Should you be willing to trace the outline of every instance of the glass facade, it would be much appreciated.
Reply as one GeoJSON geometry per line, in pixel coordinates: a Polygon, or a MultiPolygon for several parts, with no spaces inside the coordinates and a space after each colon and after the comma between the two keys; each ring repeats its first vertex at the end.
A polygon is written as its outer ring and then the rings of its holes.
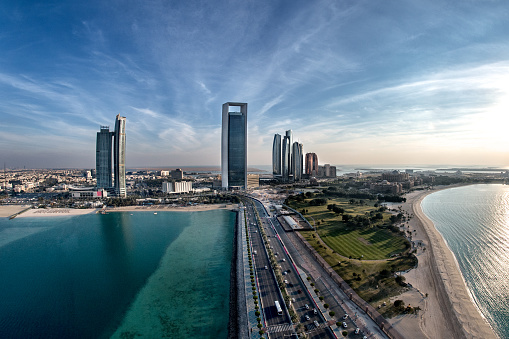
{"type": "Polygon", "coordinates": [[[116,118],[114,137],[114,163],[115,193],[120,196],[126,196],[125,164],[126,142],[126,136],[125,132],[126,118],[119,115],[117,115],[116,118]]]}
{"type": "Polygon", "coordinates": [[[273,144],[272,158],[273,172],[274,175],[278,176],[282,174],[281,165],[281,135],[279,134],[275,134],[273,144]]]}
{"type": "Polygon", "coordinates": [[[228,183],[231,188],[232,186],[239,187],[246,187],[245,179],[247,171],[245,162],[246,156],[245,116],[241,113],[231,112],[229,113],[228,124],[228,183]]]}
{"type": "Polygon", "coordinates": [[[289,181],[290,169],[291,163],[290,165],[291,155],[291,148],[290,139],[289,137],[285,135],[283,139],[282,150],[282,177],[283,181],[289,181]]]}
{"type": "Polygon", "coordinates": [[[247,189],[247,103],[231,102],[223,103],[222,112],[221,163],[221,184],[223,189],[247,189]],[[235,111],[231,110],[234,106],[235,111]]]}
{"type": "Polygon", "coordinates": [[[105,126],[101,126],[100,132],[97,133],[96,150],[96,169],[97,187],[98,189],[105,188],[105,189],[112,188],[112,135],[113,133],[109,131],[109,127],[105,126]]]}

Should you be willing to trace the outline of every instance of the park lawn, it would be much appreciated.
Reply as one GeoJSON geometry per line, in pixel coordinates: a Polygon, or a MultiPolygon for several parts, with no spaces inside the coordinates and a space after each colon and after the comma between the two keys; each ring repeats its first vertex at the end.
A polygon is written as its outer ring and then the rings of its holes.
{"type": "MultiPolygon", "coordinates": [[[[308,211],[304,215],[316,227],[318,234],[322,239],[330,248],[344,257],[353,258],[362,258],[366,260],[386,259],[391,257],[391,255],[404,252],[407,247],[405,238],[386,229],[377,227],[373,227],[365,229],[358,229],[348,228],[346,224],[342,221],[342,216],[327,210],[327,205],[334,204],[345,209],[345,214],[349,214],[353,216],[362,215],[378,209],[373,206],[375,202],[367,200],[365,205],[354,205],[349,203],[349,199],[341,198],[336,198],[328,200],[326,205],[318,206],[308,206],[311,199],[307,199],[303,202],[292,201],[292,207],[300,212],[304,209],[308,211]]],[[[375,226],[387,223],[390,216],[390,213],[383,213],[384,219],[379,221],[375,226]]]]}
{"type": "Polygon", "coordinates": [[[374,306],[379,302],[391,297],[396,296],[403,292],[406,289],[396,283],[394,277],[382,278],[379,277],[380,272],[385,269],[389,271],[404,271],[409,269],[415,267],[417,259],[412,255],[403,256],[391,259],[377,260],[365,260],[349,259],[345,258],[329,248],[319,239],[313,231],[300,231],[301,234],[327,263],[357,292],[359,296],[374,306]]]}

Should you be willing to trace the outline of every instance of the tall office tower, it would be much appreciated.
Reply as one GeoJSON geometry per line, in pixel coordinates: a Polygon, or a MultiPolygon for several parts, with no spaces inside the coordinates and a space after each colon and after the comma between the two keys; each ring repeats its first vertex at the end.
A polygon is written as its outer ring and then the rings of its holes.
{"type": "Polygon", "coordinates": [[[108,126],[100,126],[100,132],[97,132],[96,151],[96,167],[97,189],[108,189],[113,187],[112,182],[112,138],[113,132],[110,132],[108,126]]]}
{"type": "Polygon", "coordinates": [[[230,188],[243,189],[247,188],[247,103],[228,102],[222,105],[222,132],[221,155],[222,177],[222,189],[228,189],[230,188]],[[238,107],[239,111],[230,111],[230,107],[238,107]]]}
{"type": "Polygon", "coordinates": [[[300,181],[302,177],[303,169],[303,145],[297,142],[293,142],[292,155],[292,162],[293,162],[292,166],[294,171],[293,176],[294,181],[300,181]]]}
{"type": "Polygon", "coordinates": [[[316,176],[318,173],[318,159],[316,154],[314,153],[307,153],[306,156],[306,175],[307,173],[310,177],[312,176],[316,176]]]}
{"type": "Polygon", "coordinates": [[[126,197],[126,183],[125,170],[126,136],[125,132],[126,118],[117,114],[115,123],[114,140],[114,183],[115,193],[119,196],[126,197]]]}
{"type": "Polygon", "coordinates": [[[293,143],[292,130],[287,130],[285,133],[289,140],[289,153],[290,153],[288,162],[289,164],[289,174],[290,180],[292,177],[294,172],[293,165],[293,158],[292,149],[293,143]]]}
{"type": "Polygon", "coordinates": [[[281,144],[281,135],[279,134],[275,134],[274,137],[272,155],[272,159],[273,175],[276,176],[281,176],[282,172],[281,163],[282,158],[281,149],[282,145],[281,144]]]}
{"type": "Polygon", "coordinates": [[[282,149],[282,178],[283,182],[288,182],[290,179],[291,157],[291,146],[290,139],[292,138],[287,135],[286,134],[283,138],[282,149]]]}

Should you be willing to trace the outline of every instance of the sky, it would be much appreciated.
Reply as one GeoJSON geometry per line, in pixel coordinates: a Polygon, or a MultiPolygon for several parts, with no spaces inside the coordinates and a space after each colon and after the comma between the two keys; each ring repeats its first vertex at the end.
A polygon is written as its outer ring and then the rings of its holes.
{"type": "Polygon", "coordinates": [[[265,0],[221,1],[133,0],[47,1],[0,0],[0,161],[10,168],[95,168],[95,142],[100,126],[114,127],[115,115],[126,116],[127,167],[220,165],[221,109],[224,102],[248,102],[248,162],[249,166],[270,164],[273,136],[292,128],[294,140],[303,143],[304,151],[317,153],[320,164],[428,164],[509,166],[509,3],[503,0],[427,1],[417,0],[397,1],[347,0],[285,1],[265,0]]]}

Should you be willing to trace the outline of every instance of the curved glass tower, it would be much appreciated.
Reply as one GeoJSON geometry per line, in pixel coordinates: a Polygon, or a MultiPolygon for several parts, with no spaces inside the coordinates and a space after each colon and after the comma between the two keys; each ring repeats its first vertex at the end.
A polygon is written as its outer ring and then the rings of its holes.
{"type": "Polygon", "coordinates": [[[125,128],[126,122],[126,118],[119,115],[117,115],[116,118],[114,136],[114,171],[115,193],[119,196],[126,197],[125,163],[126,139],[125,128]]]}
{"type": "Polygon", "coordinates": [[[272,161],[273,175],[276,176],[281,176],[282,172],[281,159],[281,135],[279,134],[275,134],[274,137],[272,155],[272,161]]]}

